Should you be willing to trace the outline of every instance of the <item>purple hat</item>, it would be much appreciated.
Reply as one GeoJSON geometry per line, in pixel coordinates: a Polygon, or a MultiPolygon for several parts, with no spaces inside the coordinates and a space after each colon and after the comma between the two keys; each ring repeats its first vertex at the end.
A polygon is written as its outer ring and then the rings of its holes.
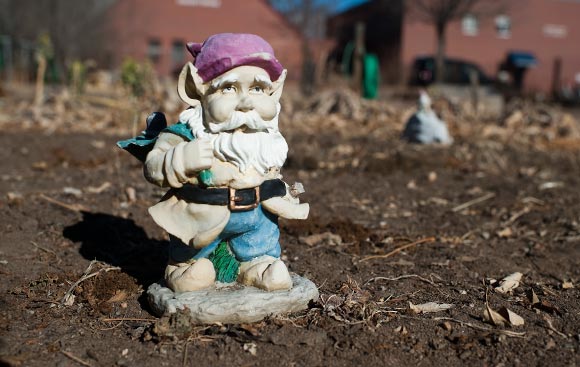
{"type": "Polygon", "coordinates": [[[195,59],[194,65],[198,70],[199,75],[205,83],[226,72],[236,67],[246,65],[256,66],[262,68],[267,71],[272,81],[276,81],[284,70],[279,61],[275,58],[273,49],[266,41],[257,35],[249,34],[221,33],[209,37],[203,44],[197,43],[188,43],[187,48],[195,59]]]}

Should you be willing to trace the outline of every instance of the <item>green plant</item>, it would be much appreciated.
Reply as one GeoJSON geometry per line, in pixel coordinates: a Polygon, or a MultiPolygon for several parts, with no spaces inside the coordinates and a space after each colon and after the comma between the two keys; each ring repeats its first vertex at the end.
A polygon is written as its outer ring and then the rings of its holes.
{"type": "Polygon", "coordinates": [[[152,86],[153,72],[150,64],[146,63],[142,64],[128,57],[123,63],[121,69],[121,82],[133,97],[143,97],[152,86]]]}

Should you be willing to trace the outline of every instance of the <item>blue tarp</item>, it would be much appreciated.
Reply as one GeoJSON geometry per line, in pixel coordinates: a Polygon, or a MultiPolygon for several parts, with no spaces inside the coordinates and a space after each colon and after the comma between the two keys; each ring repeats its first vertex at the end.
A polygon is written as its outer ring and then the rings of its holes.
{"type": "Polygon", "coordinates": [[[528,68],[536,66],[538,62],[534,54],[527,52],[516,51],[512,52],[509,52],[507,58],[508,62],[517,67],[528,68]]]}

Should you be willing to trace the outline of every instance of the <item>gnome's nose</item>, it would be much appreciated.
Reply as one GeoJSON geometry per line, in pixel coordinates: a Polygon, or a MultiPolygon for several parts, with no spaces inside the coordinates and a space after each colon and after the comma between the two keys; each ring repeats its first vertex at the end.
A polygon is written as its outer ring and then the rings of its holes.
{"type": "Polygon", "coordinates": [[[253,109],[254,108],[253,104],[250,100],[250,99],[246,97],[242,97],[239,102],[237,106],[236,105],[236,110],[243,112],[247,112],[253,109]]]}

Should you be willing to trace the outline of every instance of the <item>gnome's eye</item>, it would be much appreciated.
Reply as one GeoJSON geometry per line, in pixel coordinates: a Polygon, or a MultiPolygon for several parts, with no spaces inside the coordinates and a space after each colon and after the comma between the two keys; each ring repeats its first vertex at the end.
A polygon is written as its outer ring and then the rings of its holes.
{"type": "Polygon", "coordinates": [[[255,94],[260,94],[264,93],[264,87],[259,85],[254,85],[256,86],[252,86],[249,90],[250,93],[255,94]]]}
{"type": "Polygon", "coordinates": [[[222,92],[225,94],[229,94],[237,92],[236,91],[236,87],[232,85],[227,85],[222,88],[222,92]]]}

